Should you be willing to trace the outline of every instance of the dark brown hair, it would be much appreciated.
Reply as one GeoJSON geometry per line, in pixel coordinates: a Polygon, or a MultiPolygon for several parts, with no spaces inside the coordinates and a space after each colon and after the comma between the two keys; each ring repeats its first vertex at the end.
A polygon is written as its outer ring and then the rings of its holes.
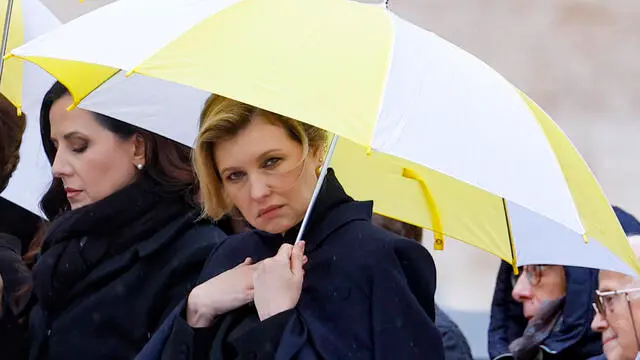
{"type": "Polygon", "coordinates": [[[422,244],[422,234],[423,232],[421,228],[407,223],[383,216],[382,215],[374,214],[372,218],[373,224],[396,234],[416,241],[422,244]]]}
{"type": "Polygon", "coordinates": [[[19,115],[17,109],[4,95],[0,94],[0,193],[6,188],[11,177],[16,168],[19,161],[19,150],[26,124],[25,116],[22,114],[19,115]]]}
{"type": "MultiPolygon", "coordinates": [[[[99,124],[123,140],[138,135],[144,139],[146,154],[145,168],[141,173],[139,179],[151,180],[164,194],[173,195],[179,194],[183,196],[184,201],[195,207],[197,206],[195,196],[197,189],[197,180],[191,165],[191,148],[166,138],[105,115],[97,113],[92,113],[99,124]]],[[[49,161],[52,165],[56,155],[56,149],[50,137],[50,111],[54,103],[64,96],[69,94],[68,90],[60,83],[56,82],[44,97],[40,115],[41,140],[49,161]]],[[[52,220],[62,213],[71,210],[61,179],[54,179],[49,189],[40,201],[41,208],[48,219],[52,220]]]]}

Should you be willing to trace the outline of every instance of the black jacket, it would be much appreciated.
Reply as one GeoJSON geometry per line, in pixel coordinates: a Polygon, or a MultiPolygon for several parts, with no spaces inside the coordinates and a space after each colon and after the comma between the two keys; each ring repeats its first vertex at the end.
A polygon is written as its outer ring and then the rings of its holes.
{"type": "MultiPolygon", "coordinates": [[[[195,359],[204,353],[203,357],[217,360],[238,359],[443,359],[442,338],[434,324],[435,315],[434,298],[436,275],[433,259],[421,245],[378,228],[371,223],[372,206],[371,202],[356,202],[346,196],[331,171],[321,192],[305,236],[308,259],[301,297],[296,307],[260,322],[253,307],[248,305],[217,318],[208,330],[198,329],[197,333],[189,327],[180,311],[176,311],[157,334],[166,339],[153,339],[137,359],[195,359]]],[[[293,242],[298,230],[293,229],[284,236],[257,231],[230,237],[213,252],[200,276],[203,281],[215,276],[237,265],[249,256],[258,261],[275,255],[282,242],[293,242]]]]}
{"type": "MultiPolygon", "coordinates": [[[[28,345],[27,334],[28,324],[23,313],[26,301],[16,301],[16,295],[31,284],[31,276],[30,269],[24,264],[22,257],[29,249],[30,242],[35,236],[41,225],[42,219],[29,211],[5,199],[0,197],[0,274],[4,282],[2,311],[0,319],[0,358],[15,360],[26,359],[28,355],[28,345]]],[[[23,298],[28,299],[28,295],[23,298]]]]}
{"type": "Polygon", "coordinates": [[[442,335],[443,341],[445,360],[473,360],[472,352],[466,338],[456,323],[440,308],[436,305],[435,312],[436,310],[436,319],[435,324],[442,335]]]}
{"type": "Polygon", "coordinates": [[[138,243],[124,253],[101,264],[72,290],[72,299],[58,317],[51,318],[37,304],[31,313],[30,322],[31,349],[30,358],[63,360],[82,359],[100,360],[133,359],[171,310],[182,300],[192,287],[211,249],[226,236],[218,227],[204,221],[196,222],[197,213],[190,213],[168,224],[149,239],[138,243]]]}

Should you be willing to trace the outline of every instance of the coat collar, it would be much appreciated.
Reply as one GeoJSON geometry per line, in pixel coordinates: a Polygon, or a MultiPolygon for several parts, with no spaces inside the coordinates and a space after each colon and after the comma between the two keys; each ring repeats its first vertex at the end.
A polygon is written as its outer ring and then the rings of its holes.
{"type": "Polygon", "coordinates": [[[71,297],[75,296],[80,293],[87,287],[103,279],[128,267],[137,260],[148,256],[167,246],[170,241],[174,239],[176,235],[184,231],[185,228],[193,225],[196,220],[198,215],[198,211],[190,211],[189,213],[173,221],[163,228],[153,236],[148,239],[138,243],[125,252],[108,260],[96,268],[72,290],[71,297]]]}

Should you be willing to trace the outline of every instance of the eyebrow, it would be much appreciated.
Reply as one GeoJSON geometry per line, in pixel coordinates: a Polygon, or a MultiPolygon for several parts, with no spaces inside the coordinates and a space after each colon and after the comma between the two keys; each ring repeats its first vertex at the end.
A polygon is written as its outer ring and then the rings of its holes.
{"type": "Polygon", "coordinates": [[[73,132],[68,133],[63,136],[63,138],[67,140],[71,138],[80,136],[84,136],[83,134],[77,131],[73,131],[73,132]]]}
{"type": "MultiPolygon", "coordinates": [[[[77,137],[84,136],[83,134],[77,131],[73,131],[69,133],[68,133],[63,136],[63,139],[68,140],[72,138],[77,137]]],[[[57,140],[53,137],[49,137],[52,142],[56,141],[57,140]]]]}

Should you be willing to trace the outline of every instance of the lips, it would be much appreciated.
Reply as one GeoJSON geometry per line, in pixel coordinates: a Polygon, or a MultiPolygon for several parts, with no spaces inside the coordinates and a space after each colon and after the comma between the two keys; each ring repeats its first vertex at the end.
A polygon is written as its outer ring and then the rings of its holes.
{"type": "Polygon", "coordinates": [[[268,216],[270,214],[283,207],[283,205],[274,205],[261,209],[258,213],[258,217],[268,216]]]}
{"type": "Polygon", "coordinates": [[[607,338],[602,340],[602,344],[603,346],[612,341],[615,340],[615,337],[609,337],[607,338]]]}
{"type": "Polygon", "coordinates": [[[69,187],[65,187],[65,191],[68,198],[72,197],[80,193],[82,191],[77,189],[69,187]]]}

